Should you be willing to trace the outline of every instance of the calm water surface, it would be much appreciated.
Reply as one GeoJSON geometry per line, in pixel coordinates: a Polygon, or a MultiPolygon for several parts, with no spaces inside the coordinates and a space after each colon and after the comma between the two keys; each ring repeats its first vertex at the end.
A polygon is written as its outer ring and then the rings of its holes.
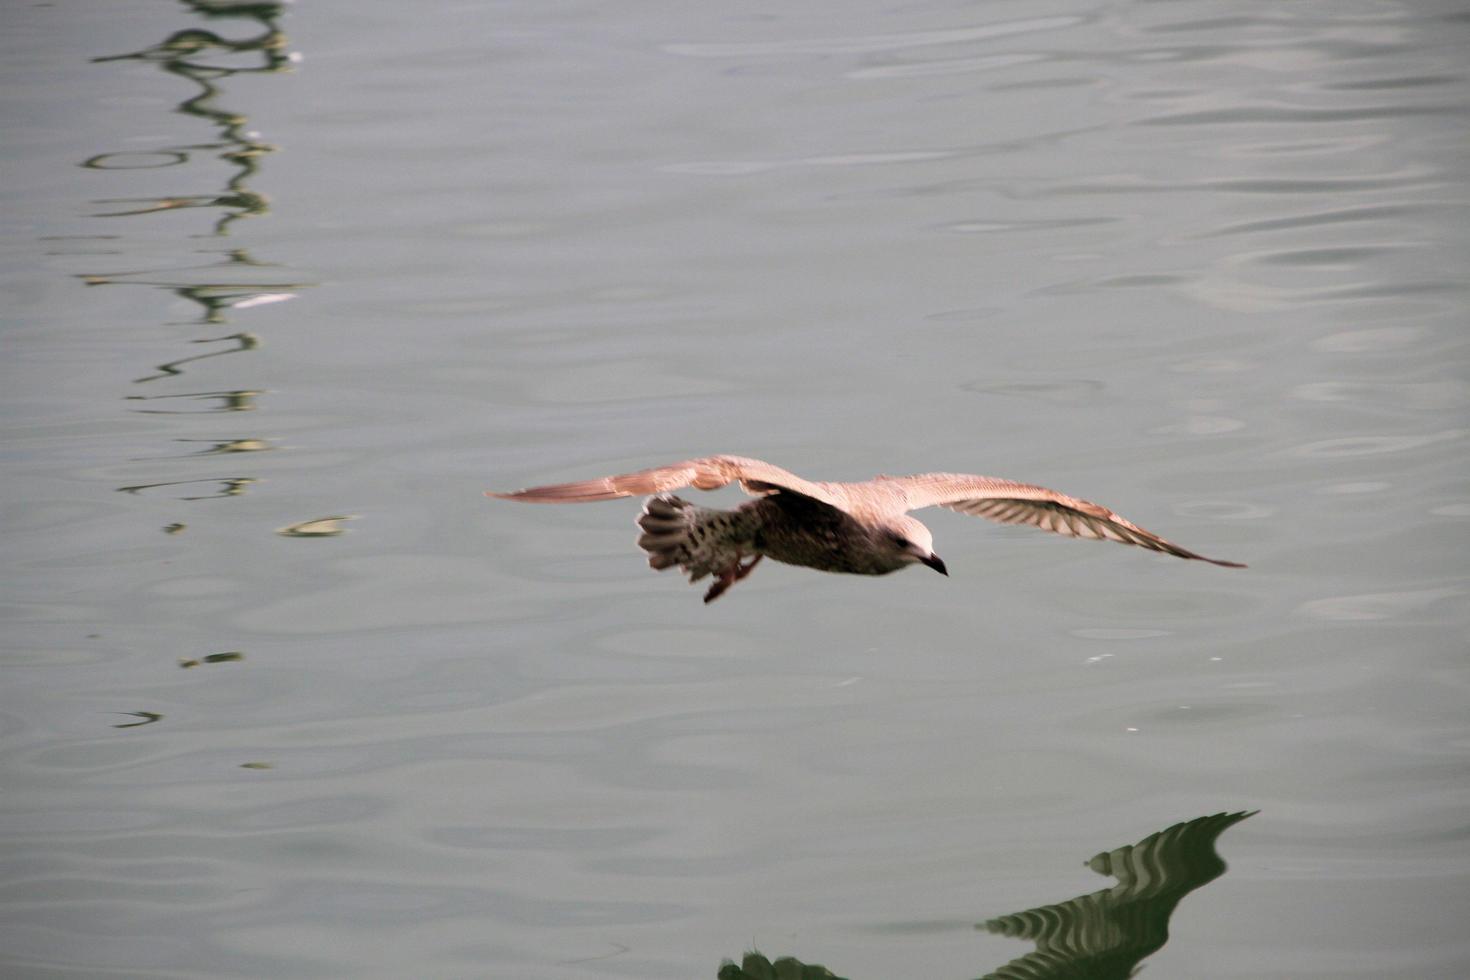
{"type": "Polygon", "coordinates": [[[79,0],[0,11],[4,509],[0,962],[7,977],[692,978],[754,947],[860,978],[973,978],[1033,952],[1058,976],[1114,977],[1146,955],[1149,976],[1203,979],[1470,976],[1469,669],[1470,382],[1465,349],[1470,18],[1455,3],[1134,2],[297,4],[79,0]],[[753,454],[828,480],[946,468],[1030,480],[1101,501],[1190,548],[1251,564],[1240,572],[929,514],[950,579],[920,569],[873,581],[767,566],[711,607],[674,575],[651,575],[631,543],[636,502],[535,509],[484,500],[479,491],[595,475],[712,452],[753,454]],[[1080,916],[1069,955],[1028,911],[1052,905],[1080,916]]]}

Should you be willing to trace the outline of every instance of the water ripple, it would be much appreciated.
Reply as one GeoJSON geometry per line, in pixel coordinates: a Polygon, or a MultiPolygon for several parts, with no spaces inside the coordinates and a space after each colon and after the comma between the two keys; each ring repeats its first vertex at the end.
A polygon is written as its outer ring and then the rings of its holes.
{"type": "Polygon", "coordinates": [[[1046,60],[1048,56],[1037,53],[1012,53],[879,66],[854,70],[846,73],[846,77],[854,79],[903,78],[923,77],[987,71],[1022,64],[1030,64],[1046,60]]]}
{"type": "Polygon", "coordinates": [[[658,172],[704,176],[743,176],[794,167],[844,167],[901,164],[948,159],[955,155],[953,151],[935,150],[913,150],[907,151],[833,154],[786,160],[714,160],[679,162],[658,167],[658,172]]]}
{"type": "Polygon", "coordinates": [[[1278,508],[1273,506],[1226,500],[1199,500],[1176,505],[1173,509],[1174,513],[1181,516],[1214,520],[1257,520],[1272,516],[1278,512],[1278,508]]]}
{"type": "Polygon", "coordinates": [[[1032,399],[1060,404],[1089,404],[1101,400],[1106,388],[1105,382],[1093,379],[1057,379],[1032,381],[973,381],[960,385],[961,390],[984,395],[994,395],[1032,399]]]}
{"type": "Polygon", "coordinates": [[[1393,484],[1383,481],[1354,481],[1332,484],[1318,488],[1315,492],[1325,495],[1354,495],[1378,493],[1392,488],[1393,484]]]}
{"type": "Polygon", "coordinates": [[[749,42],[678,43],[666,44],[661,49],[668,53],[683,56],[716,58],[798,54],[809,55],[852,54],[900,50],[917,47],[979,41],[1025,33],[1071,27],[1082,23],[1087,19],[1081,16],[1054,16],[1020,20],[966,28],[900,33],[749,42]]]}
{"type": "Polygon", "coordinates": [[[1239,431],[1247,425],[1244,420],[1225,416],[1193,415],[1180,422],[1152,428],[1148,430],[1151,434],[1203,436],[1217,435],[1239,431]]]}
{"type": "Polygon", "coordinates": [[[1438,432],[1418,435],[1383,436],[1357,436],[1316,441],[1299,446],[1291,450],[1292,455],[1315,458],[1349,457],[1401,452],[1445,442],[1457,441],[1464,438],[1470,431],[1465,429],[1451,429],[1438,432]]]}
{"type": "Polygon", "coordinates": [[[1315,87],[1321,91],[1369,91],[1413,89],[1446,85],[1463,84],[1465,75],[1448,73],[1437,75],[1406,76],[1320,83],[1315,87]]]}
{"type": "Polygon", "coordinates": [[[1260,264],[1290,267],[1305,267],[1349,269],[1404,247],[1407,243],[1391,245],[1359,245],[1322,248],[1304,248],[1262,253],[1242,258],[1260,264]]]}
{"type": "Polygon", "coordinates": [[[1388,619],[1420,611],[1443,599],[1466,595],[1465,590],[1450,588],[1438,588],[1410,591],[1338,596],[1306,602],[1297,607],[1297,612],[1318,619],[1341,621],[1364,621],[1388,619]]]}
{"type": "Polygon", "coordinates": [[[1338,381],[1302,383],[1290,389],[1291,396],[1299,400],[1313,402],[1371,404],[1398,409],[1406,408],[1440,410],[1449,410],[1470,404],[1470,382],[1456,381],[1406,383],[1386,383],[1338,381]]]}
{"type": "Polygon", "coordinates": [[[1205,179],[1192,181],[1171,181],[1151,179],[1131,174],[1112,174],[1041,186],[1031,189],[1019,186],[1006,192],[1010,196],[1022,199],[1101,195],[1214,192],[1261,195],[1333,195],[1427,186],[1442,178],[1438,172],[1422,166],[1405,166],[1395,171],[1368,176],[1262,177],[1205,179]]]}
{"type": "Polygon", "coordinates": [[[947,223],[936,226],[939,230],[962,234],[982,234],[1053,230],[1118,223],[1121,219],[1110,216],[1078,216],[1065,218],[1041,219],[974,219],[947,223]]]}
{"type": "Polygon", "coordinates": [[[1318,339],[1311,344],[1312,348],[1319,351],[1333,353],[1373,353],[1406,348],[1422,338],[1426,333],[1422,328],[1409,326],[1395,326],[1338,332],[1318,339]]]}
{"type": "Polygon", "coordinates": [[[1426,116],[1462,117],[1467,115],[1467,107],[1461,104],[1426,105],[1407,104],[1366,107],[1338,108],[1319,108],[1256,106],[1235,107],[1158,116],[1135,121],[1135,125],[1160,126],[1168,125],[1289,124],[1351,122],[1426,116]]]}

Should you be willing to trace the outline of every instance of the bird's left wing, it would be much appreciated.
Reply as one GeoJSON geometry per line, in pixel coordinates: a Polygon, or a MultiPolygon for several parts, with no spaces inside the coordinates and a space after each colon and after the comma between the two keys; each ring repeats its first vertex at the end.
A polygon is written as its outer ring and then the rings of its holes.
{"type": "Polygon", "coordinates": [[[805,480],[779,467],[756,459],[724,455],[693,459],[640,471],[583,481],[530,488],[507,493],[486,492],[488,496],[534,503],[566,503],[599,501],[631,496],[647,496],[680,489],[691,485],[701,490],[715,490],[737,481],[751,495],[764,495],[783,490],[802,495],[842,510],[845,503],[829,486],[805,480]]]}
{"type": "Polygon", "coordinates": [[[1110,540],[1190,559],[1200,560],[1226,567],[1246,567],[1238,563],[1209,558],[1178,546],[1136,525],[1106,507],[1042,487],[978,475],[941,473],[881,479],[900,491],[909,510],[938,506],[1005,524],[1025,524],[1066,536],[1110,540]]]}

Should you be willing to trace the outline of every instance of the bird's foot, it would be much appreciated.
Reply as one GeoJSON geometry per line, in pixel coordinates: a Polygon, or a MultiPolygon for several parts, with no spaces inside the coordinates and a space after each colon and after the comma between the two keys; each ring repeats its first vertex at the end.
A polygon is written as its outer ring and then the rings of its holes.
{"type": "Polygon", "coordinates": [[[722,570],[717,573],[715,580],[705,594],[703,600],[705,604],[712,602],[720,596],[734,584],[738,579],[733,567],[722,570]]]}
{"type": "Polygon", "coordinates": [[[704,596],[703,601],[707,604],[713,601],[725,592],[735,583],[747,577],[763,556],[757,555],[748,563],[742,564],[742,556],[738,551],[735,560],[731,565],[717,573],[716,579],[704,596]]]}
{"type": "Polygon", "coordinates": [[[735,581],[741,580],[748,576],[754,568],[761,560],[764,555],[756,555],[748,564],[740,565],[737,560],[735,575],[734,576],[735,581]]]}

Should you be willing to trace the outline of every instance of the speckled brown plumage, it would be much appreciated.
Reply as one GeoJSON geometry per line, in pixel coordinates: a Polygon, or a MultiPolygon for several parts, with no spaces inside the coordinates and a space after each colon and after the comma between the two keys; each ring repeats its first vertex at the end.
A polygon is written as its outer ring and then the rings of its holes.
{"type": "Polygon", "coordinates": [[[639,541],[656,570],[679,565],[695,581],[712,574],[718,578],[705,597],[707,603],[748,574],[760,557],[825,571],[879,576],[919,562],[947,575],[944,564],[933,552],[930,531],[907,513],[931,505],[1010,524],[1026,524],[1066,536],[1109,540],[1227,567],[1245,567],[1188,551],[1138,526],[1105,507],[1038,486],[969,474],[932,473],[903,477],[882,476],[860,483],[812,482],[761,460],[719,454],[626,474],[489,495],[496,498],[538,503],[584,502],[648,495],[639,523],[644,532],[639,541]],[[729,511],[698,507],[669,493],[687,486],[712,491],[734,482],[758,498],[729,511]]]}

